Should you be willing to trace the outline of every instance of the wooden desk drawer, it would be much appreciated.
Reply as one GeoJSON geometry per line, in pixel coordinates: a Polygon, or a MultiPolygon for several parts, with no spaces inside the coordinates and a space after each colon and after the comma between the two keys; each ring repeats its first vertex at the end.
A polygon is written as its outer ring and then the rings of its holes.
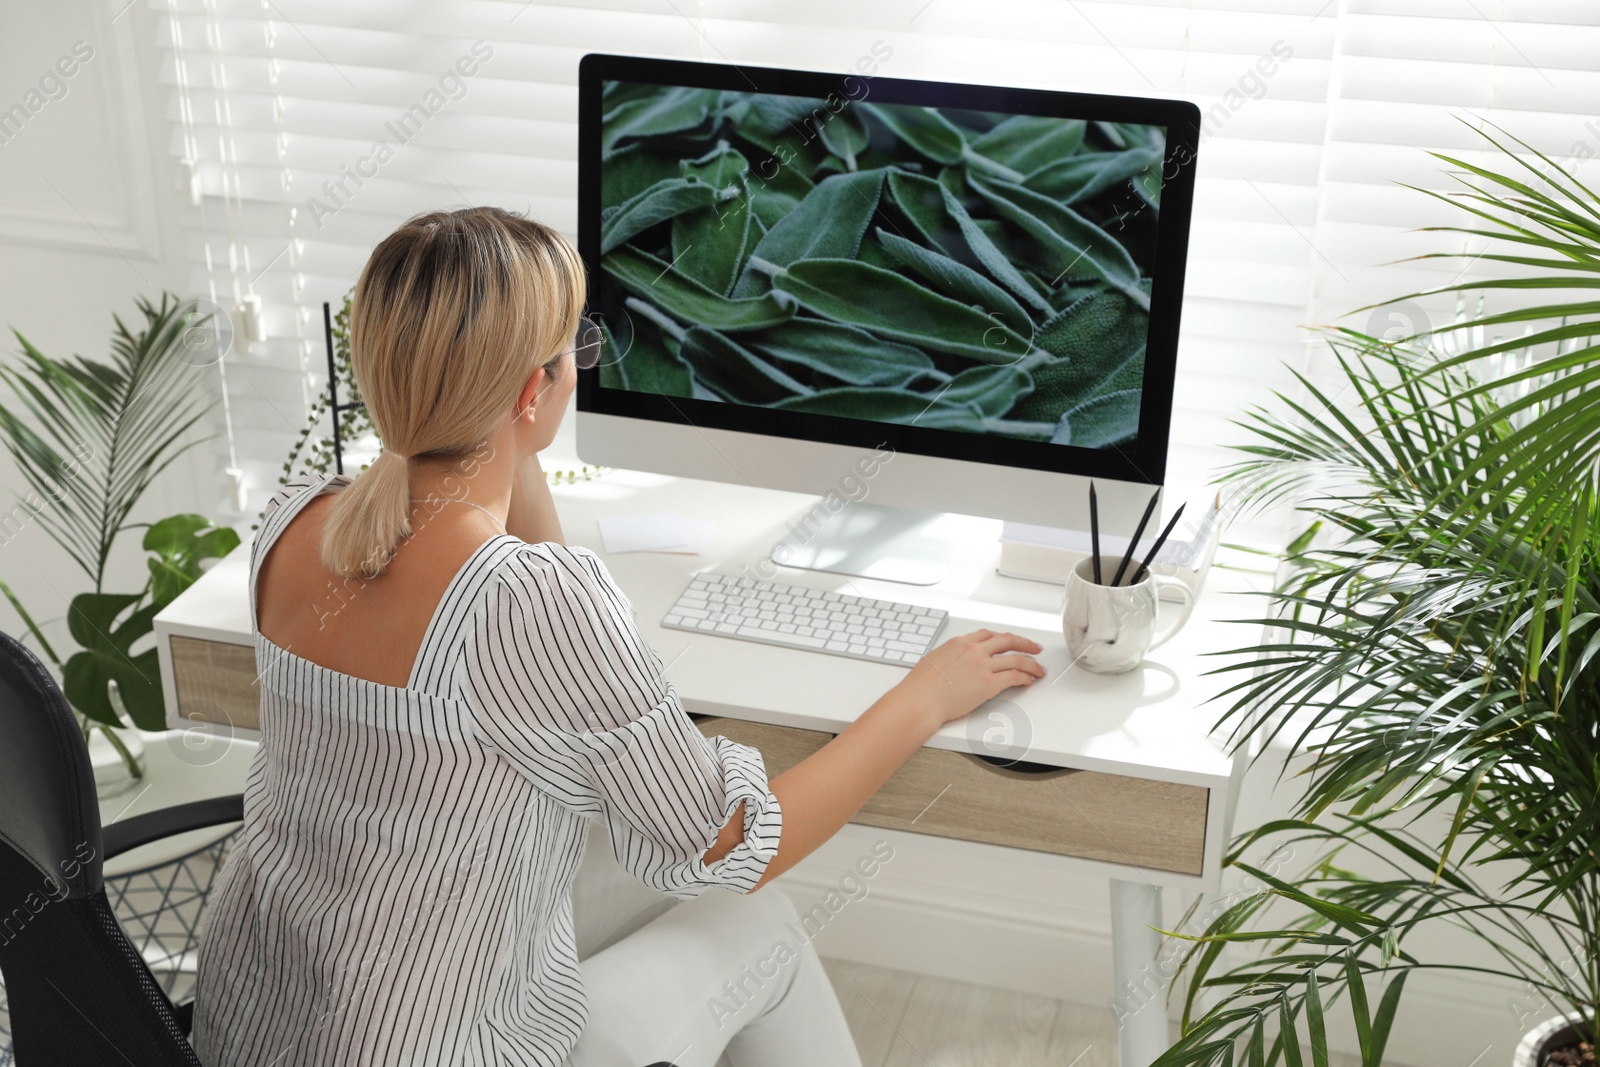
{"type": "Polygon", "coordinates": [[[709,716],[691,713],[691,717],[705,736],[724,736],[738,743],[753,747],[761,752],[769,780],[801,762],[834,738],[832,733],[771,725],[728,717],[709,716]]]}
{"type": "Polygon", "coordinates": [[[169,638],[171,663],[175,689],[174,698],[178,714],[181,718],[252,730],[259,730],[259,692],[255,650],[250,646],[173,635],[169,638]]]}
{"type": "MultiPolygon", "coordinates": [[[[1098,772],[1054,768],[1033,773],[999,767],[971,753],[925,748],[915,753],[853,817],[853,822],[1193,875],[1201,874],[1208,790],[1098,772]]],[[[169,640],[179,716],[244,729],[259,730],[259,696],[254,650],[249,646],[175,636],[169,640]]],[[[761,751],[770,777],[775,777],[817,751],[835,735],[827,732],[782,727],[731,718],[696,715],[697,725],[706,736],[721,735],[761,751]]]]}
{"type": "MultiPolygon", "coordinates": [[[[1053,768],[1035,773],[997,766],[971,753],[924,748],[911,757],[852,818],[851,822],[1195,875],[1202,871],[1208,796],[1205,788],[1090,771],[1053,768]]],[[[761,750],[770,778],[793,766],[833,739],[828,733],[708,716],[696,719],[706,736],[720,735],[761,750]]]]}

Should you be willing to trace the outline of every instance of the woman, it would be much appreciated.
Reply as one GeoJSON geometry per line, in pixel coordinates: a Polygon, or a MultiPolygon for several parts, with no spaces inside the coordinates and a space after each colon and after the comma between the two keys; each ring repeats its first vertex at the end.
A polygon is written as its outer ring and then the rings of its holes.
{"type": "Polygon", "coordinates": [[[811,944],[772,960],[797,909],[781,891],[755,892],[825,842],[934,731],[1010,686],[1043,676],[1031,640],[982,630],[945,641],[826,747],[769,783],[758,750],[698,732],[639,632],[633,607],[593,551],[566,546],[537,456],[552,440],[575,383],[574,343],[585,295],[584,269],[568,241],[546,226],[494,208],[419,215],[377,245],[359,279],[352,302],[351,353],[358,384],[386,451],[363,475],[290,483],[270,501],[251,551],[252,622],[260,671],[262,740],[246,786],[245,826],[214,891],[199,964],[194,1046],[207,1067],[505,1064],[583,1067],[859,1065],[839,1006],[811,944]]]}

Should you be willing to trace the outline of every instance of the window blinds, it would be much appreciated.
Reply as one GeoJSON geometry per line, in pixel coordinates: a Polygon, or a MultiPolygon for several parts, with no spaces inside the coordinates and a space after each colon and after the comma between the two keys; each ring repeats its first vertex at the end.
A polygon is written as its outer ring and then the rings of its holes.
{"type": "Polygon", "coordinates": [[[253,516],[277,484],[282,460],[325,381],[319,304],[343,299],[374,243],[413,212],[482,202],[525,211],[576,238],[576,69],[590,50],[842,72],[875,53],[886,76],[1191,98],[1204,112],[1168,477],[1175,485],[1201,483],[1236,456],[1224,446],[1244,436],[1229,420],[1291,381],[1283,365],[1316,369],[1319,353],[1299,325],[1332,321],[1356,306],[1448,280],[1453,269],[1388,264],[1439,242],[1403,232],[1449,213],[1395,180],[1442,188],[1449,182],[1425,147],[1476,154],[1479,141],[1451,115],[1501,122],[1545,150],[1565,155],[1584,136],[1600,151],[1600,122],[1585,132],[1582,102],[1600,102],[1600,12],[1577,0],[911,0],[783,2],[774,0],[409,0],[151,0],[163,13],[161,39],[172,149],[193,179],[188,224],[195,291],[230,309],[258,297],[260,341],[237,340],[226,362],[228,448],[217,468],[242,467],[248,498],[240,517],[253,516]]]}

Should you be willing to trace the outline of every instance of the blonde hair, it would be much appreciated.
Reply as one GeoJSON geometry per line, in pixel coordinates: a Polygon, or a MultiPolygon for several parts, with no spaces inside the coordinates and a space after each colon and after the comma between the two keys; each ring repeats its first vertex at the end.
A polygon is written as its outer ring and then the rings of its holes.
{"type": "Polygon", "coordinates": [[[584,267],[571,243],[552,228],[500,208],[477,207],[416,215],[377,245],[361,273],[350,306],[350,352],[355,379],[385,452],[335,498],[321,536],[321,557],[341,577],[375,578],[387,566],[401,540],[411,535],[407,457],[464,457],[483,444],[501,421],[509,418],[529,377],[541,365],[553,372],[572,341],[585,300],[584,267]]]}

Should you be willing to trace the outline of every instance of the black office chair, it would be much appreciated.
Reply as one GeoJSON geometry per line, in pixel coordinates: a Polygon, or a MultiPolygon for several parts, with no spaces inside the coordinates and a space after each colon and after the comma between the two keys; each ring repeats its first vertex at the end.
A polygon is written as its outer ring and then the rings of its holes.
{"type": "MultiPolygon", "coordinates": [[[[181,805],[116,822],[102,831],[89,754],[74,715],[45,666],[15,638],[0,632],[0,956],[17,1067],[96,1067],[125,1063],[133,1067],[202,1067],[188,1043],[193,1004],[173,1005],[124,933],[107,901],[102,878],[102,861],[174,834],[242,820],[242,796],[232,795],[181,805]]],[[[648,1067],[675,1067],[664,1061],[648,1067]]]]}
{"type": "Polygon", "coordinates": [[[0,966],[4,979],[17,1066],[128,1063],[138,1067],[201,1067],[186,1039],[192,1005],[174,1006],[124,933],[107,901],[102,878],[102,861],[172,834],[241,820],[242,798],[236,795],[182,805],[118,822],[102,832],[89,754],[76,719],[44,665],[16,639],[0,632],[0,966]]]}

